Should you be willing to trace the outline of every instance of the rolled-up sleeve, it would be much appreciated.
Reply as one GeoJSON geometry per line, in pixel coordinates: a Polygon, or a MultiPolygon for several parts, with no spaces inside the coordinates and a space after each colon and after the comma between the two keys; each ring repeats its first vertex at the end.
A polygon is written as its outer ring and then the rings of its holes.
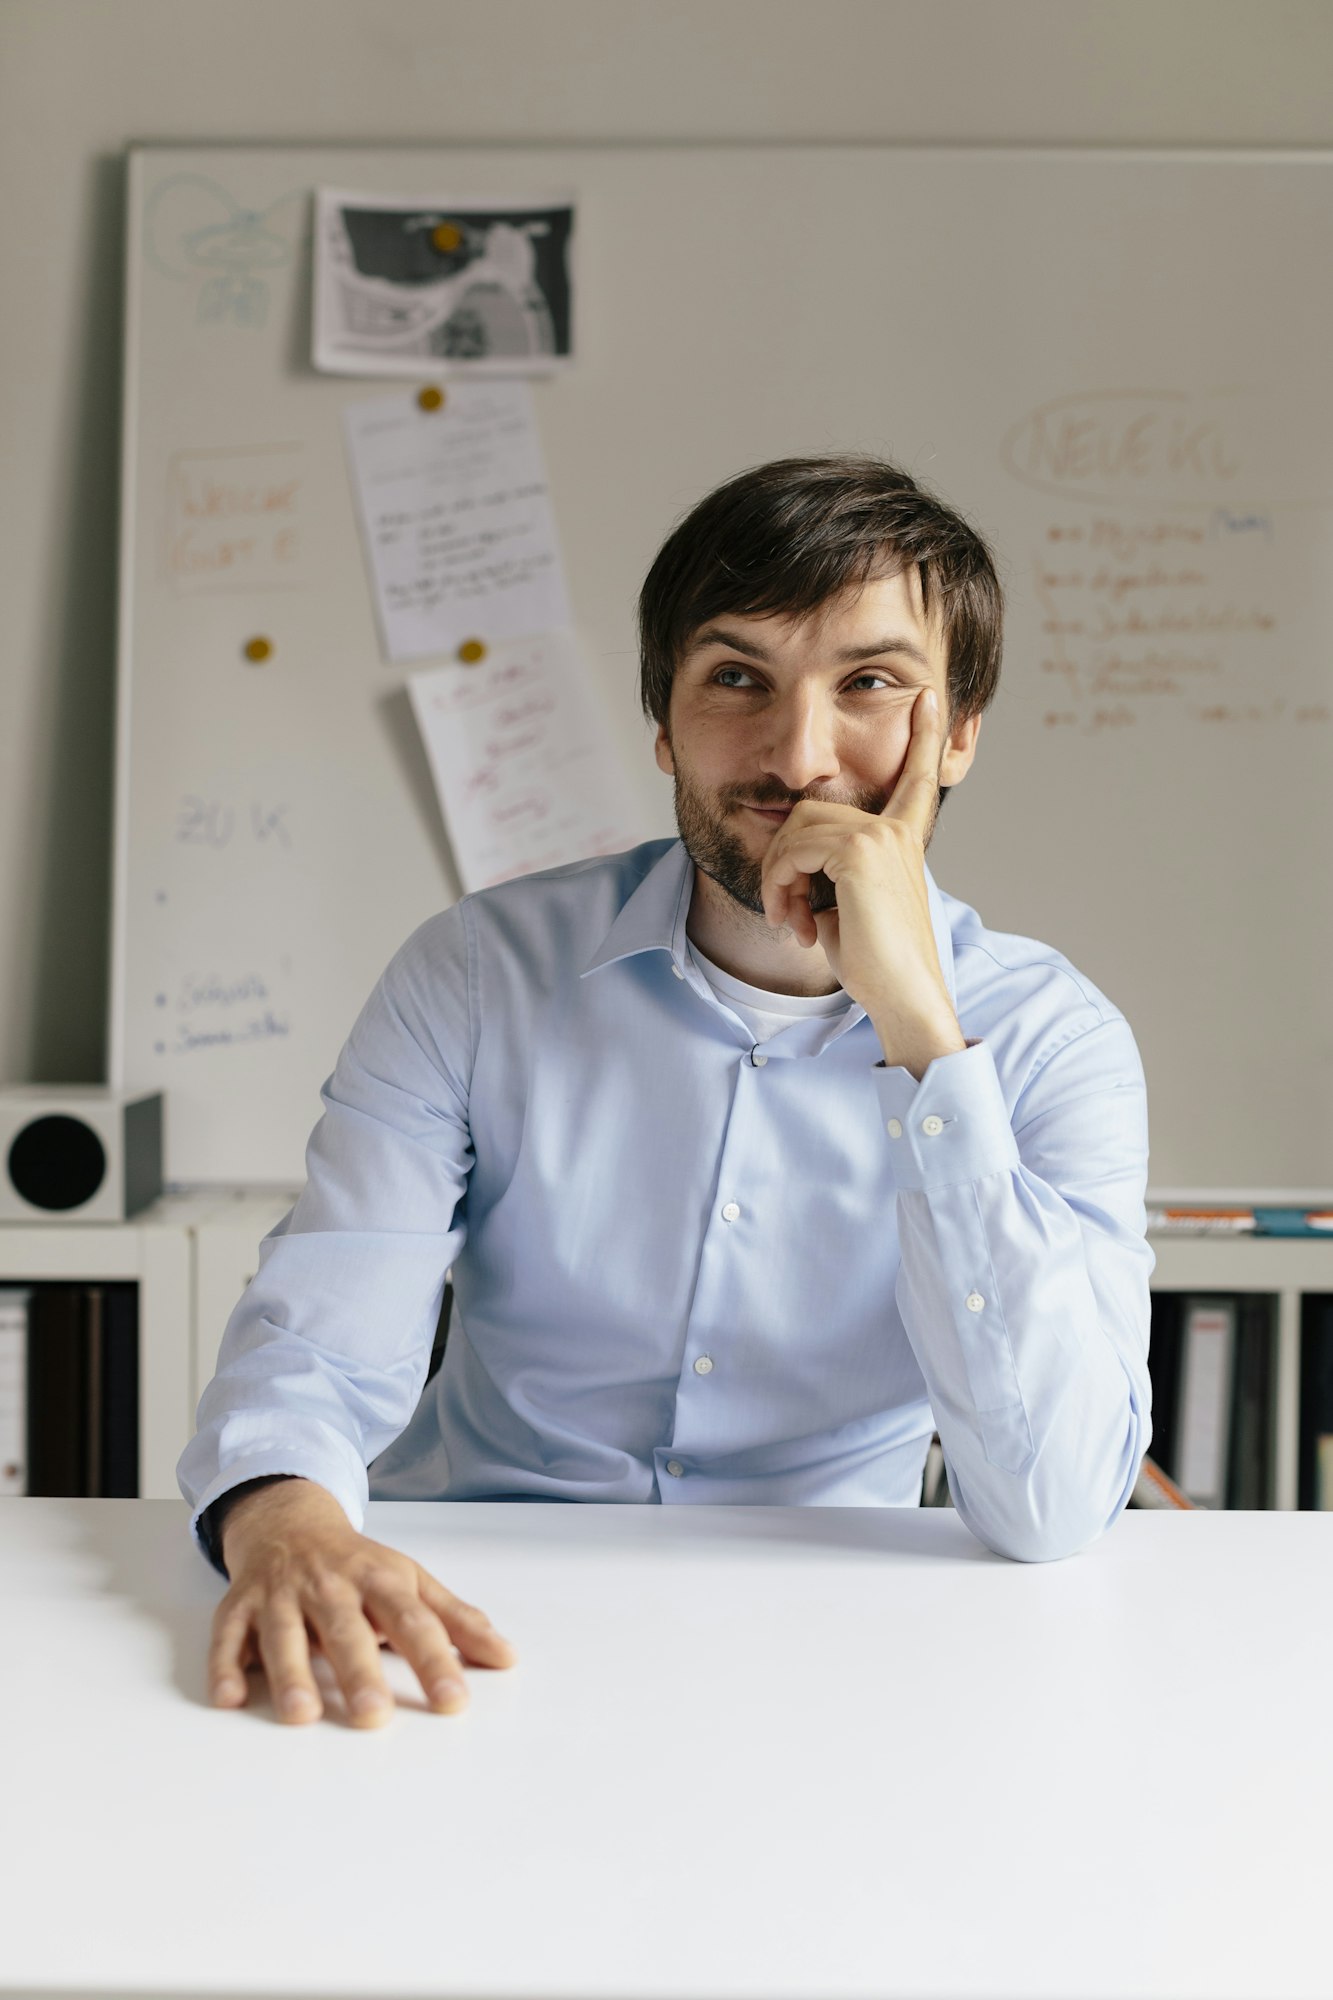
{"type": "Polygon", "coordinates": [[[447,1271],[463,1241],[462,1200],[472,1162],[468,1106],[474,1042],[466,904],[460,904],[423,924],[396,953],[359,1015],[320,1094],[323,1108],[306,1148],[307,1181],[297,1203],[260,1244],[258,1270],[233,1310],[223,1332],[216,1369],[198,1404],[195,1434],[177,1464],[178,1487],[192,1508],[190,1531],[206,1556],[198,1518],[217,1496],[264,1473],[297,1473],[329,1489],[360,1531],[368,1498],[367,1465],[407,1426],[425,1382],[447,1271]]]}
{"type": "Polygon", "coordinates": [[[877,1084],[896,1189],[901,1258],[896,1304],[929,1390],[957,1510],[974,1534],[1000,1554],[1031,1562],[1062,1557],[1092,1542],[1124,1508],[1151,1436],[1148,1363],[1149,1281],[1156,1257],[1146,1239],[1147,1113],[1142,1063],[1126,1021],[1116,1016],[1069,1039],[1035,1070],[1010,1111],[986,1041],[934,1060],[919,1081],[902,1067],[877,1070],[877,1084]]]}

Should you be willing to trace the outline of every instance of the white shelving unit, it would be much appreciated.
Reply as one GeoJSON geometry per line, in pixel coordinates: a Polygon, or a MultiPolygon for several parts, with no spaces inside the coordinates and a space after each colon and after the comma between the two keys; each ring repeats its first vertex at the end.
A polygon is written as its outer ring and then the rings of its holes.
{"type": "Polygon", "coordinates": [[[144,1498],[180,1498],[174,1468],[192,1432],[199,1394],[213,1371],[218,1344],[229,1313],[255,1269],[258,1242],[292,1205],[296,1193],[212,1190],[166,1195],[128,1222],[116,1224],[81,1223],[71,1220],[0,1225],[0,1283],[134,1281],[139,1286],[139,1492],[144,1498]]]}
{"type": "MultiPolygon", "coordinates": [[[[0,1225],[0,1283],[135,1280],[139,1286],[140,1392],[140,1494],[147,1498],[178,1498],[174,1467],[193,1430],[198,1399],[215,1368],[218,1346],[230,1312],[256,1269],[259,1242],[294,1203],[298,1191],[204,1190],[167,1195],[126,1224],[60,1222],[0,1225]]],[[[1275,1506],[1297,1508],[1301,1303],[1304,1293],[1333,1293],[1333,1239],[1155,1236],[1154,1291],[1196,1293],[1258,1292],[1276,1297],[1275,1506]]]]}
{"type": "Polygon", "coordinates": [[[1333,1293],[1333,1238],[1231,1237],[1192,1237],[1151,1234],[1150,1238],[1158,1259],[1151,1283],[1154,1292],[1217,1293],[1256,1293],[1276,1296],[1276,1371],[1274,1457],[1274,1505],[1291,1511],[1297,1508],[1300,1399],[1300,1329],[1302,1296],[1311,1293],[1333,1293]]]}

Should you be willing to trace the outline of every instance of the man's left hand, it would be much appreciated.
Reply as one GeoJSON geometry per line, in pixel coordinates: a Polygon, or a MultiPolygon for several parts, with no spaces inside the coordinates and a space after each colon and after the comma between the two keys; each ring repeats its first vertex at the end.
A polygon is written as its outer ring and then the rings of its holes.
{"type": "Polygon", "coordinates": [[[936,797],[944,728],[934,690],[923,690],[914,703],[909,752],[883,812],[872,815],[851,806],[804,799],[794,807],[769,844],[762,868],[764,915],[774,929],[788,924],[800,944],[822,946],[835,978],[872,1020],[889,1065],[902,1065],[919,1079],[932,1059],[967,1047],[943,975],[930,918],[924,855],[936,797]],[[809,906],[810,876],[820,870],[835,884],[837,907],[814,915],[809,906]]]}

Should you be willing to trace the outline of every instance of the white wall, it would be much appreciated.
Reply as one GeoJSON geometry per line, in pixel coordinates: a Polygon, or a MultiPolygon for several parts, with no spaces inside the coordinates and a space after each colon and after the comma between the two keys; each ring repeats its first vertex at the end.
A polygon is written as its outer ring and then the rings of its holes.
{"type": "Polygon", "coordinates": [[[801,141],[1298,146],[1333,145],[1333,7],[1320,0],[580,0],[0,0],[0,606],[0,1081],[101,1081],[105,1069],[123,230],[123,149],[128,142],[801,141]]]}

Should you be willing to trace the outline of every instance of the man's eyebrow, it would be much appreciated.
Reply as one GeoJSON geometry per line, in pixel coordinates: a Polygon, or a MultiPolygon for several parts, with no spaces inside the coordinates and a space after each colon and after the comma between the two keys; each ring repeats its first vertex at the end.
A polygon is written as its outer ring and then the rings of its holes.
{"type": "MultiPolygon", "coordinates": [[[[890,635],[869,646],[841,648],[831,656],[840,664],[849,664],[882,657],[889,654],[907,656],[929,672],[930,662],[922,648],[904,635],[890,635]]],[[[693,653],[711,644],[738,652],[767,664],[772,664],[772,652],[753,640],[745,639],[723,628],[709,627],[695,634],[687,651],[693,653]]]]}

